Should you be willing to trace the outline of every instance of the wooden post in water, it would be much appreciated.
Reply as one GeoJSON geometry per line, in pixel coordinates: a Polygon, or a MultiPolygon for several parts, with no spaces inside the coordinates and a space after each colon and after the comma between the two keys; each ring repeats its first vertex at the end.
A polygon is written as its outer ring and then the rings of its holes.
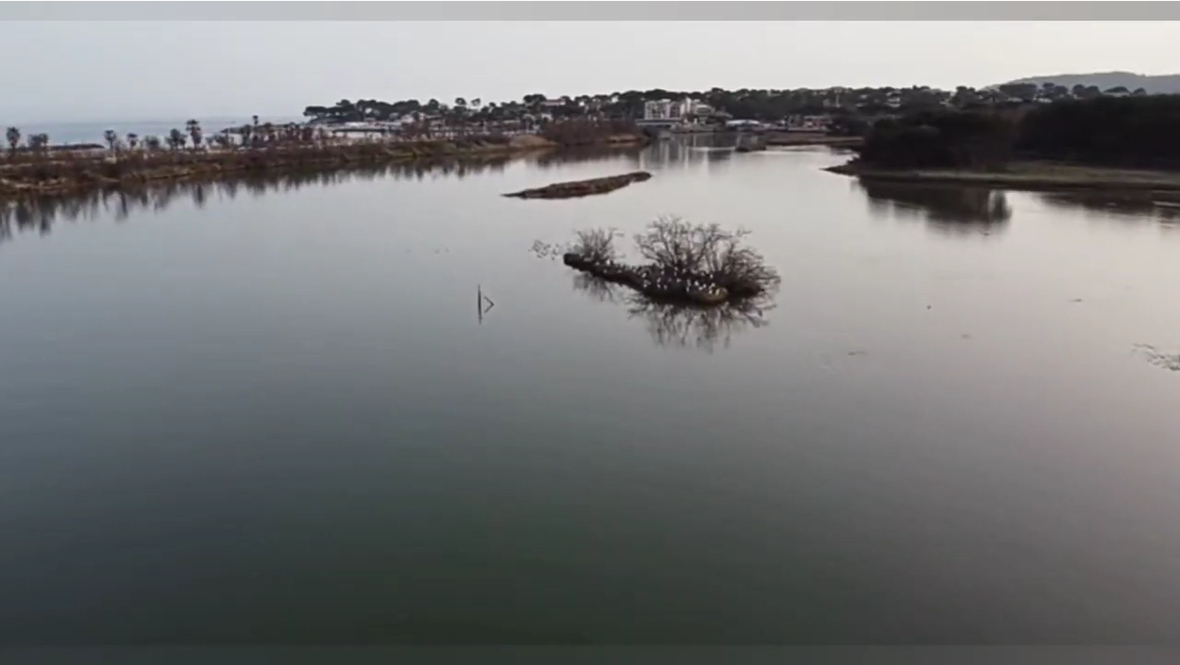
{"type": "Polygon", "coordinates": [[[482,294],[481,285],[477,285],[477,310],[478,320],[479,324],[482,324],[483,306],[483,299],[482,294]]]}

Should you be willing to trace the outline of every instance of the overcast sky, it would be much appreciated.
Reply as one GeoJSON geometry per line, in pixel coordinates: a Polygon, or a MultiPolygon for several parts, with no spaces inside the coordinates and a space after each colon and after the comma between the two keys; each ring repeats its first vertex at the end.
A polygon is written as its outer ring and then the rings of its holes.
{"type": "Polygon", "coordinates": [[[0,100],[0,124],[32,121],[139,120],[195,116],[298,115],[307,104],[330,104],[342,98],[452,100],[457,96],[495,101],[541,92],[552,96],[638,89],[779,88],[878,85],[982,86],[1025,76],[1119,70],[1158,74],[1179,72],[1180,23],[781,22],[745,23],[611,23],[375,22],[371,23],[91,22],[7,23],[0,24],[0,61],[5,64],[0,100]]]}

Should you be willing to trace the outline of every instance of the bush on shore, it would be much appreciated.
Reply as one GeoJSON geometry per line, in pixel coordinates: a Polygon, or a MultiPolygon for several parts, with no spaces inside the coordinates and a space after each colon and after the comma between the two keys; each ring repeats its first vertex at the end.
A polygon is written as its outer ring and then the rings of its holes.
{"type": "Polygon", "coordinates": [[[632,136],[639,137],[643,135],[633,121],[623,120],[602,120],[576,119],[550,122],[541,132],[542,137],[563,146],[579,146],[599,144],[617,136],[632,136]]]}

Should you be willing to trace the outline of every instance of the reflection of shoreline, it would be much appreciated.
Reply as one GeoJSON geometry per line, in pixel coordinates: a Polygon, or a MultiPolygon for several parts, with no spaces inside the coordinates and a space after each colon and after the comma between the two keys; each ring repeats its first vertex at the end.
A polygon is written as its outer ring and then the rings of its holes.
{"type": "Polygon", "coordinates": [[[506,165],[515,162],[527,163],[544,169],[616,155],[634,158],[634,149],[576,149],[515,155],[486,155],[480,158],[416,160],[381,164],[352,164],[330,169],[315,168],[233,172],[188,179],[160,181],[80,192],[0,200],[0,244],[18,232],[37,230],[42,235],[48,234],[56,222],[99,218],[109,214],[118,222],[140,212],[161,212],[179,200],[188,199],[200,209],[210,200],[222,198],[234,199],[243,192],[253,197],[299,190],[306,186],[323,186],[388,177],[398,180],[418,180],[437,175],[462,179],[469,175],[503,171],[506,165]]]}
{"type": "Polygon", "coordinates": [[[1124,191],[1151,191],[1164,192],[1175,198],[1180,192],[1180,172],[1041,162],[1014,162],[1007,165],[1003,171],[985,171],[945,169],[897,170],[874,168],[866,165],[850,162],[845,164],[829,167],[824,171],[880,182],[933,185],[938,184],[1029,191],[1104,191],[1117,193],[1124,191]]]}
{"type": "Polygon", "coordinates": [[[711,353],[720,341],[722,348],[728,348],[734,335],[768,325],[764,312],[774,306],[769,297],[759,298],[702,308],[694,306],[656,302],[623,287],[585,273],[576,273],[573,282],[574,288],[599,301],[627,305],[629,318],[644,319],[652,340],[656,345],[683,348],[693,347],[711,353]]]}
{"type": "Polygon", "coordinates": [[[14,225],[17,232],[37,228],[43,236],[50,232],[53,224],[62,220],[73,222],[82,219],[94,219],[111,211],[116,222],[124,220],[134,213],[147,211],[161,212],[181,198],[189,198],[197,208],[202,208],[210,198],[235,198],[243,192],[255,197],[270,193],[296,191],[306,186],[329,185],[364,179],[391,176],[397,179],[421,179],[428,174],[437,173],[459,177],[488,170],[501,171],[510,158],[499,158],[477,161],[402,162],[379,165],[350,165],[330,170],[312,169],[241,172],[200,179],[175,180],[65,194],[26,197],[0,202],[0,242],[12,236],[14,225]]]}
{"type": "Polygon", "coordinates": [[[1012,211],[1004,192],[988,188],[947,185],[921,185],[871,180],[858,180],[855,185],[866,195],[871,210],[878,213],[885,212],[901,217],[922,217],[932,228],[949,233],[961,233],[990,232],[1004,229],[1011,217],[1012,211]]]}
{"type": "Polygon", "coordinates": [[[1172,222],[1180,219],[1180,203],[1168,200],[1163,200],[1149,192],[1129,192],[1117,193],[1095,192],[1076,193],[1043,193],[1038,196],[1047,204],[1057,208],[1078,209],[1101,215],[1112,215],[1127,218],[1172,222]]]}

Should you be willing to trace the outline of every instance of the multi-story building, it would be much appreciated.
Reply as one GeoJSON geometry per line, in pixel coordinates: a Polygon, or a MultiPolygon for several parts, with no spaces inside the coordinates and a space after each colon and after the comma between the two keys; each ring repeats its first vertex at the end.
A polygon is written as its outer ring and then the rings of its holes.
{"type": "Polygon", "coordinates": [[[691,122],[698,118],[710,116],[713,112],[712,107],[692,99],[672,100],[648,100],[644,105],[644,114],[641,124],[658,125],[670,125],[691,122]]]}

